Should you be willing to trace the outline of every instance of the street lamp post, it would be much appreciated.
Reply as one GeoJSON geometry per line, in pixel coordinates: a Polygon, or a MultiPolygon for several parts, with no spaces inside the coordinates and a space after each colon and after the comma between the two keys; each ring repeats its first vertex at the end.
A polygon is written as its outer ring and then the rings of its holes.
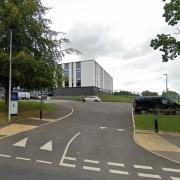
{"type": "Polygon", "coordinates": [[[12,27],[10,30],[10,52],[9,67],[9,100],[8,104],[9,102],[8,106],[9,104],[8,111],[8,121],[10,124],[11,120],[11,80],[12,76],[11,78],[12,74],[12,27]]]}
{"type": "Polygon", "coordinates": [[[168,91],[168,77],[167,79],[168,75],[166,74],[162,74],[166,76],[166,94],[168,91]]]}

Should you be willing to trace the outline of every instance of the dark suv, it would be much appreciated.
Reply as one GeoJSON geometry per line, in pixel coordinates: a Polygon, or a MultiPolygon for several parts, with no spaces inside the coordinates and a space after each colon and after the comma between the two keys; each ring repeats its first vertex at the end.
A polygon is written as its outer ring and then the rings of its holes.
{"type": "Polygon", "coordinates": [[[164,97],[158,96],[140,96],[135,98],[134,99],[133,104],[133,108],[135,113],[142,113],[154,112],[156,111],[161,113],[174,114],[180,114],[180,105],[169,99],[164,97]]]}

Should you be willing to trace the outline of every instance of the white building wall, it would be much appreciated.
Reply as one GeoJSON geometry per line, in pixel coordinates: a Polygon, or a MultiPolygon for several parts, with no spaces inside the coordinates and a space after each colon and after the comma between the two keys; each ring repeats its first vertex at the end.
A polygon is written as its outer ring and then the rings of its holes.
{"type": "Polygon", "coordinates": [[[95,78],[94,74],[95,76],[94,67],[94,61],[82,61],[81,64],[81,86],[84,87],[91,86],[95,86],[95,78]]]}
{"type": "MultiPolygon", "coordinates": [[[[113,91],[113,80],[111,76],[98,64],[94,61],[96,60],[90,60],[86,61],[81,61],[81,87],[95,86],[99,88],[111,91],[113,91]]],[[[69,87],[77,87],[76,84],[76,62],[72,62],[74,63],[69,63],[69,87]],[[73,85],[72,83],[73,81],[73,85]]],[[[62,64],[62,68],[64,69],[64,64],[62,64]]],[[[63,86],[64,88],[65,84],[63,81],[63,86]]]]}

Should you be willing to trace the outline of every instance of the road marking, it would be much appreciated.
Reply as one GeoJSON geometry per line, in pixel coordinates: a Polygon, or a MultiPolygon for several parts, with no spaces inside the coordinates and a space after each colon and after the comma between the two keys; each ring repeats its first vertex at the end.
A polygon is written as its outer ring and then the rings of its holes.
{"type": "Polygon", "coordinates": [[[180,180],[180,178],[176,177],[169,177],[173,180],[180,180]]]}
{"type": "Polygon", "coordinates": [[[20,157],[16,157],[16,159],[20,160],[29,161],[32,159],[20,157]]]}
{"type": "Polygon", "coordinates": [[[52,140],[50,141],[45,144],[40,148],[41,150],[52,151],[52,140]]]}
{"type": "Polygon", "coordinates": [[[66,155],[65,159],[73,161],[76,161],[76,158],[67,156],[66,155]]]}
{"type": "Polygon", "coordinates": [[[74,168],[77,166],[75,164],[63,163],[60,165],[62,166],[74,168]]]}
{"type": "Polygon", "coordinates": [[[28,138],[28,137],[25,138],[19,141],[14,144],[13,145],[13,146],[22,147],[26,147],[27,142],[28,138]]]}
{"type": "Polygon", "coordinates": [[[108,127],[100,127],[100,129],[106,129],[108,127]]]}
{"type": "Polygon", "coordinates": [[[130,174],[126,171],[122,171],[110,169],[109,172],[115,174],[128,175],[130,174]]]}
{"type": "Polygon", "coordinates": [[[125,167],[125,165],[121,163],[120,163],[106,162],[108,163],[106,164],[112,166],[125,167]]]}
{"type": "Polygon", "coordinates": [[[134,165],[134,168],[141,169],[149,169],[151,170],[154,169],[150,166],[146,166],[138,165],[134,165]]]}
{"type": "MultiPolygon", "coordinates": [[[[72,137],[68,143],[67,144],[62,157],[59,164],[61,166],[63,166],[68,165],[65,163],[63,163],[64,159],[66,159],[66,155],[69,147],[75,138],[80,135],[80,132],[78,133],[72,137]],[[66,165],[64,165],[64,164],[65,164],[66,165]]],[[[71,164],[72,166],[70,167],[77,167],[73,164],[71,164]]]]}
{"type": "Polygon", "coordinates": [[[143,177],[149,178],[162,179],[161,176],[153,174],[148,174],[142,173],[138,173],[138,176],[143,177]]]}
{"type": "Polygon", "coordinates": [[[161,168],[165,171],[171,172],[175,172],[180,173],[180,169],[176,169],[168,168],[161,168]]]}
{"type": "Polygon", "coordinates": [[[48,161],[36,160],[36,162],[41,163],[48,164],[52,164],[52,162],[48,161]]]}
{"type": "Polygon", "coordinates": [[[121,132],[126,130],[124,129],[116,129],[121,132]]]}
{"type": "Polygon", "coordinates": [[[102,169],[98,168],[89,166],[83,166],[83,169],[87,170],[96,171],[100,171],[102,169]]]}
{"type": "Polygon", "coordinates": [[[92,160],[86,159],[84,159],[84,162],[87,163],[99,164],[99,161],[92,160]]]}
{"type": "Polygon", "coordinates": [[[11,156],[3,154],[0,154],[0,157],[3,157],[10,158],[11,156]]]}

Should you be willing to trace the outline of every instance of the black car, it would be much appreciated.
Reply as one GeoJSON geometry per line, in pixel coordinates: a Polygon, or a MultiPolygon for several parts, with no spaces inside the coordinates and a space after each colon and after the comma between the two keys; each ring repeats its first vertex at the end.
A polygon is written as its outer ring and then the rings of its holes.
{"type": "Polygon", "coordinates": [[[169,99],[164,97],[158,96],[140,96],[135,98],[134,97],[133,104],[133,108],[135,113],[141,113],[156,112],[171,114],[180,114],[180,105],[169,99]]]}

